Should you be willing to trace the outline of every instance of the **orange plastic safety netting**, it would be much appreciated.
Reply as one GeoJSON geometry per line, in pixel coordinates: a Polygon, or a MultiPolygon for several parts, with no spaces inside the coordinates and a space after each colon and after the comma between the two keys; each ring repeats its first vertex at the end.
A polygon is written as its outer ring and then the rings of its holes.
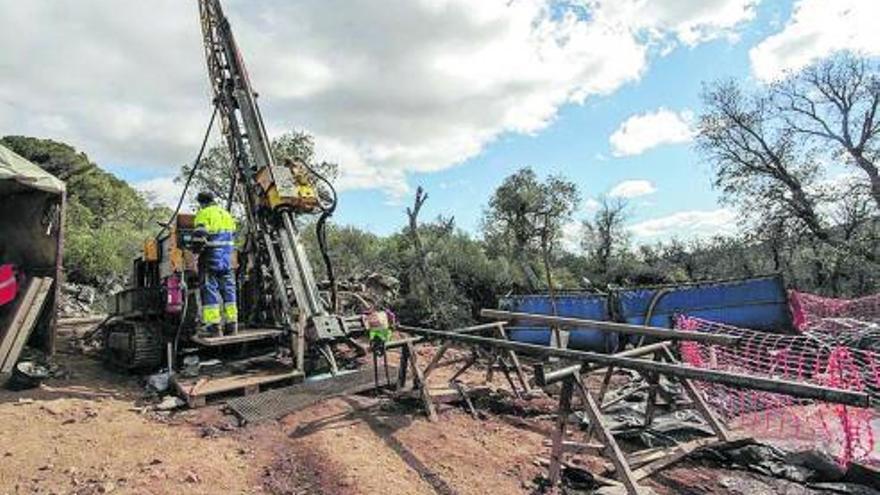
{"type": "MultiPolygon", "coordinates": [[[[680,351],[683,362],[691,366],[763,377],[770,377],[864,392],[876,400],[880,395],[880,356],[877,352],[875,337],[880,334],[874,322],[849,319],[845,328],[838,323],[829,325],[829,319],[838,319],[837,313],[830,311],[821,315],[813,312],[807,318],[814,326],[803,326],[801,335],[784,335],[764,333],[685,316],[678,317],[677,327],[681,329],[740,337],[740,345],[735,348],[706,345],[693,342],[681,342],[680,351]]],[[[859,408],[795,398],[780,394],[738,389],[715,384],[699,383],[708,401],[732,426],[752,436],[784,442],[808,442],[832,454],[844,465],[855,461],[880,460],[877,441],[880,437],[880,415],[873,408],[859,408]]],[[[819,300],[808,300],[807,307],[819,300]]],[[[849,309],[864,307],[853,305],[849,309]]]]}

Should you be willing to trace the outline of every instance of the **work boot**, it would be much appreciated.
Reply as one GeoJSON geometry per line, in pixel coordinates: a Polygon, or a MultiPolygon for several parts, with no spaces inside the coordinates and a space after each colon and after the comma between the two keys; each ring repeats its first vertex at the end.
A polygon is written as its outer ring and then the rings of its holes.
{"type": "Polygon", "coordinates": [[[206,325],[201,328],[197,335],[202,338],[212,338],[222,336],[219,325],[206,325]]]}
{"type": "Polygon", "coordinates": [[[224,335],[229,336],[237,335],[238,333],[238,323],[236,322],[227,322],[225,326],[224,333],[224,335]]]}

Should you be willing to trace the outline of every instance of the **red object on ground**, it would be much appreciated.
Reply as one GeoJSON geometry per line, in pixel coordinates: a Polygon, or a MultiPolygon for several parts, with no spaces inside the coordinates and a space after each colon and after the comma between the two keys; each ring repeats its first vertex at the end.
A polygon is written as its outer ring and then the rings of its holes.
{"type": "Polygon", "coordinates": [[[11,264],[2,264],[0,267],[0,306],[4,305],[15,299],[18,289],[18,285],[15,273],[14,266],[11,264]]]}

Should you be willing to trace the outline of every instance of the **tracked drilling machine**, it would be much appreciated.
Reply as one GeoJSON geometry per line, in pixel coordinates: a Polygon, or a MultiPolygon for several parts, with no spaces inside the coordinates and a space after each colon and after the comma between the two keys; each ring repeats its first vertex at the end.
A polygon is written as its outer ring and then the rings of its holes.
{"type": "Polygon", "coordinates": [[[239,203],[244,217],[239,232],[236,267],[242,329],[237,335],[205,338],[194,334],[198,326],[198,275],[194,240],[193,214],[176,214],[160,235],[146,243],[143,256],[134,262],[134,286],[115,295],[111,303],[111,319],[106,326],[104,346],[107,360],[129,368],[158,368],[166,358],[170,365],[185,348],[203,349],[271,342],[278,355],[285,355],[295,373],[306,374],[324,364],[334,375],[337,371],[336,344],[346,343],[362,356],[365,349],[352,339],[364,332],[365,317],[357,315],[343,317],[337,313],[337,302],[328,255],[323,257],[331,277],[330,292],[320,290],[298,230],[298,216],[322,214],[317,224],[320,230],[335,206],[335,191],[331,202],[324,200],[314,182],[321,179],[332,192],[332,184],[305,163],[289,160],[279,164],[274,157],[253,88],[228,21],[218,0],[198,0],[205,54],[214,105],[231,159],[229,170],[232,181],[227,204],[239,203]]]}

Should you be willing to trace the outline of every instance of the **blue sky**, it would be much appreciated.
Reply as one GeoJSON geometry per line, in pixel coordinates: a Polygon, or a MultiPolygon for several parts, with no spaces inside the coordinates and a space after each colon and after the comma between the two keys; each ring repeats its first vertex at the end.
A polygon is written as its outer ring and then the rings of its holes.
{"type": "MultiPolygon", "coordinates": [[[[626,84],[611,95],[590,97],[584,104],[566,104],[560,111],[552,125],[532,135],[506,133],[492,143],[480,154],[451,169],[439,172],[414,174],[409,178],[412,185],[422,185],[431,196],[423,210],[426,220],[440,214],[455,216],[458,225],[471,232],[478,232],[482,211],[494,189],[509,175],[525,165],[531,167],[540,175],[561,174],[576,183],[585,197],[578,217],[589,217],[591,213],[587,200],[609,192],[615,185],[627,180],[648,180],[656,186],[656,193],[629,199],[632,223],[685,211],[719,209],[718,194],[711,186],[712,174],[709,166],[701,160],[691,143],[661,145],[636,156],[614,157],[608,139],[622,122],[631,115],[655,110],[661,107],[677,111],[689,109],[698,114],[701,106],[699,95],[703,82],[732,77],[755,85],[750,69],[749,50],[777,30],[790,14],[791,2],[773,2],[758,5],[756,19],[737,32],[736,40],[718,39],[694,47],[680,46],[667,55],[654,58],[639,81],[626,84]]],[[[374,191],[350,191],[342,194],[336,220],[386,234],[400,228],[405,221],[404,204],[410,197],[395,202],[374,191]]],[[[641,241],[658,240],[652,237],[641,241]]]]}
{"type": "MultiPolygon", "coordinates": [[[[731,76],[752,85],[766,84],[838,50],[852,50],[880,56],[879,2],[875,0],[397,0],[222,0],[252,77],[270,135],[299,128],[315,135],[318,157],[339,163],[341,199],[335,220],[387,235],[404,224],[404,209],[419,184],[430,193],[424,216],[453,215],[461,228],[477,234],[482,211],[494,189],[519,167],[530,166],[542,176],[558,173],[577,183],[585,200],[575,219],[587,217],[598,195],[629,196],[633,240],[642,243],[735,231],[735,213],[720,203],[711,185],[711,170],[692,149],[692,123],[699,112],[701,83],[731,76]]],[[[71,144],[159,202],[174,203],[181,187],[173,181],[180,165],[194,159],[210,110],[210,90],[206,78],[196,2],[79,0],[75,6],[53,0],[0,0],[0,17],[21,29],[0,31],[0,135],[21,134],[58,139],[71,144]]],[[[574,222],[566,228],[570,237],[578,233],[574,222]]],[[[210,144],[223,144],[216,131],[210,144]]]]}

